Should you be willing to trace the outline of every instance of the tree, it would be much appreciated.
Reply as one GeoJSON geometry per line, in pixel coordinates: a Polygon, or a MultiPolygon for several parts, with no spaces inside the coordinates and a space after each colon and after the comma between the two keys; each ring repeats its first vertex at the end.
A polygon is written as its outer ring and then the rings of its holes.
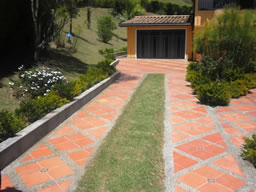
{"type": "Polygon", "coordinates": [[[112,8],[112,13],[114,16],[118,15],[122,15],[126,17],[128,19],[130,19],[138,15],[142,15],[145,11],[145,10],[141,5],[141,0],[115,0],[114,3],[113,10],[112,8]]]}
{"type": "Polygon", "coordinates": [[[34,60],[38,62],[40,51],[46,47],[48,42],[52,40],[52,38],[54,27],[54,16],[52,12],[53,8],[54,10],[59,1],[57,0],[53,1],[49,0],[30,0],[31,6],[31,11],[33,23],[34,37],[34,60]]]}
{"type": "Polygon", "coordinates": [[[113,30],[117,28],[117,27],[111,16],[104,16],[100,17],[97,21],[97,26],[98,32],[97,30],[98,36],[100,39],[101,40],[105,43],[107,43],[112,39],[113,35],[113,30]]]}
{"type": "Polygon", "coordinates": [[[88,29],[90,29],[91,23],[91,10],[89,7],[87,10],[87,25],[88,29]]]}
{"type": "Polygon", "coordinates": [[[69,14],[70,26],[70,28],[69,33],[72,34],[73,22],[73,18],[75,18],[79,13],[78,5],[79,1],[80,0],[65,0],[64,7],[65,11],[69,14]]]}

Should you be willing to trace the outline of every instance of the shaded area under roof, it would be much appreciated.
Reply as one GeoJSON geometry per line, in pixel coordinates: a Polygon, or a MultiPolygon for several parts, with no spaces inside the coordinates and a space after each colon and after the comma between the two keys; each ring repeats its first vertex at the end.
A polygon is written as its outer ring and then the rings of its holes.
{"type": "Polygon", "coordinates": [[[151,16],[137,16],[134,18],[130,20],[124,22],[120,24],[120,27],[136,26],[159,25],[192,25],[193,17],[194,16],[188,15],[153,15],[151,16]]]}

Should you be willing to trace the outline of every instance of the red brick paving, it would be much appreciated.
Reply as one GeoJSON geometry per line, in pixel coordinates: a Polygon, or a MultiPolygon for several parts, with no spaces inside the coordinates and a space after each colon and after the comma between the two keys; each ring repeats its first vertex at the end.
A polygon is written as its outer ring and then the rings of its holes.
{"type": "MultiPolygon", "coordinates": [[[[18,159],[15,162],[12,166],[6,168],[3,173],[2,180],[2,189],[15,185],[15,187],[24,191],[69,191],[71,185],[77,182],[75,175],[84,172],[80,167],[85,167],[97,149],[98,145],[112,126],[114,121],[135,89],[142,77],[146,73],[162,73],[167,74],[168,80],[168,95],[170,103],[169,111],[171,115],[169,118],[172,129],[172,138],[173,148],[168,152],[173,155],[172,162],[174,166],[171,174],[173,191],[180,192],[195,190],[195,191],[220,192],[240,190],[245,186],[249,177],[247,172],[244,172],[240,165],[241,157],[235,155],[230,152],[230,148],[238,150],[243,143],[243,137],[248,136],[255,130],[256,124],[255,120],[256,112],[256,90],[252,90],[252,94],[246,96],[239,99],[231,100],[229,107],[219,107],[212,110],[211,115],[208,111],[207,107],[199,104],[197,98],[191,93],[193,92],[185,78],[187,62],[179,60],[144,60],[122,59],[117,67],[122,73],[120,80],[113,84],[75,114],[64,123],[53,131],[47,136],[18,159]],[[18,180],[22,180],[22,185],[11,177],[15,170],[17,174],[18,180]]],[[[253,191],[254,187],[250,185],[247,191],[253,191]]]]}

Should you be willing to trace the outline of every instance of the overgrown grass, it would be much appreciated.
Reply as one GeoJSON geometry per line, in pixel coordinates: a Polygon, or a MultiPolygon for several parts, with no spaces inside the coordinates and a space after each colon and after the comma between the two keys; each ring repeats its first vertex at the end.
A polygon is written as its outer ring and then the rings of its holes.
{"type": "Polygon", "coordinates": [[[80,181],[76,190],[77,192],[94,191],[133,191],[164,191],[163,176],[164,178],[164,164],[162,156],[164,121],[164,75],[149,75],[138,89],[128,105],[112,130],[104,141],[95,158],[90,163],[89,167],[80,181]]]}

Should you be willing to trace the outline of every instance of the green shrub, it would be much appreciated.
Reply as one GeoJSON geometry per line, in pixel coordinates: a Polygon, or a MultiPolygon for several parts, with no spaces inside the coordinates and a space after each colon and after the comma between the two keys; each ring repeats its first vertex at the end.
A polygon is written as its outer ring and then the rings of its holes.
{"type": "Polygon", "coordinates": [[[112,17],[110,16],[104,16],[100,17],[97,21],[97,32],[99,39],[103,41],[105,43],[107,43],[112,39],[113,35],[113,30],[117,28],[115,22],[114,22],[112,17]]]}
{"type": "Polygon", "coordinates": [[[13,136],[19,131],[23,128],[25,127],[25,122],[15,114],[11,112],[5,111],[7,110],[4,110],[0,111],[0,142],[1,142],[8,138],[13,136]]]}
{"type": "Polygon", "coordinates": [[[104,79],[108,77],[108,75],[103,73],[103,70],[102,69],[95,66],[90,66],[92,67],[89,67],[86,73],[86,74],[81,76],[80,79],[81,82],[85,82],[88,83],[88,87],[90,87],[104,79]]]}
{"type": "Polygon", "coordinates": [[[59,96],[53,91],[52,91],[47,95],[46,96],[28,100],[29,101],[23,101],[20,105],[20,107],[14,112],[20,116],[21,116],[27,121],[31,123],[41,118],[48,113],[61,106],[69,102],[66,98],[62,98],[59,96]]]}
{"type": "Polygon", "coordinates": [[[103,50],[99,50],[99,52],[101,55],[112,54],[114,53],[114,49],[112,48],[107,48],[103,50]]]}
{"type": "Polygon", "coordinates": [[[199,64],[196,62],[189,62],[191,63],[187,66],[187,70],[188,72],[193,71],[199,71],[200,69],[199,68],[199,64]]]}
{"type": "Polygon", "coordinates": [[[195,90],[194,90],[196,94],[196,89],[196,88],[201,85],[203,84],[207,84],[211,82],[211,80],[200,71],[199,72],[193,71],[195,72],[190,72],[190,77],[187,78],[190,78],[191,83],[191,87],[195,89],[195,90]]]}
{"type": "Polygon", "coordinates": [[[234,98],[240,98],[238,97],[243,96],[247,94],[248,92],[247,84],[246,80],[237,80],[230,83],[230,89],[231,97],[234,98]]]}
{"type": "Polygon", "coordinates": [[[65,98],[70,101],[72,101],[74,97],[78,95],[82,92],[84,87],[83,88],[80,82],[81,81],[72,81],[74,82],[70,82],[63,84],[59,84],[55,85],[54,90],[55,92],[56,90],[56,94],[60,96],[61,98],[65,98]]]}
{"type": "Polygon", "coordinates": [[[198,65],[198,69],[202,71],[203,74],[213,81],[219,80],[223,80],[227,77],[226,76],[225,72],[229,70],[229,69],[233,70],[232,65],[232,60],[230,60],[230,58],[226,56],[216,60],[210,57],[206,56],[205,56],[198,65]]]}
{"type": "Polygon", "coordinates": [[[106,60],[100,62],[95,66],[98,68],[101,70],[102,70],[103,74],[107,74],[109,76],[113,74],[116,70],[115,67],[109,65],[114,61],[111,59],[104,59],[106,60]]]}
{"type": "Polygon", "coordinates": [[[224,9],[224,13],[219,16],[216,20],[212,20],[201,30],[195,34],[195,45],[196,51],[200,53],[205,56],[208,56],[216,60],[225,56],[229,56],[230,60],[232,60],[232,65],[231,69],[238,68],[242,69],[249,64],[250,61],[255,58],[256,54],[256,39],[255,20],[255,16],[249,11],[244,11],[242,14],[239,9],[234,8],[224,9]]]}
{"type": "Polygon", "coordinates": [[[227,81],[228,82],[234,81],[238,80],[245,79],[244,73],[243,73],[242,69],[238,68],[234,68],[236,69],[225,69],[225,71],[223,71],[223,79],[227,81]]]}
{"type": "Polygon", "coordinates": [[[247,86],[249,89],[256,88],[256,73],[251,73],[253,74],[245,74],[245,77],[247,86]]]}
{"type": "Polygon", "coordinates": [[[256,166],[256,135],[252,135],[252,139],[248,138],[245,139],[245,143],[242,148],[242,152],[241,157],[245,160],[249,161],[250,162],[254,165],[255,168],[256,166]]]}
{"type": "Polygon", "coordinates": [[[229,86],[224,82],[209,82],[211,83],[203,84],[202,84],[196,87],[196,91],[198,99],[199,99],[202,104],[207,104],[213,106],[226,105],[229,103],[230,99],[230,95],[229,86]]]}
{"type": "Polygon", "coordinates": [[[246,65],[245,64],[244,69],[245,73],[255,73],[256,71],[256,61],[251,61],[246,65]]]}

